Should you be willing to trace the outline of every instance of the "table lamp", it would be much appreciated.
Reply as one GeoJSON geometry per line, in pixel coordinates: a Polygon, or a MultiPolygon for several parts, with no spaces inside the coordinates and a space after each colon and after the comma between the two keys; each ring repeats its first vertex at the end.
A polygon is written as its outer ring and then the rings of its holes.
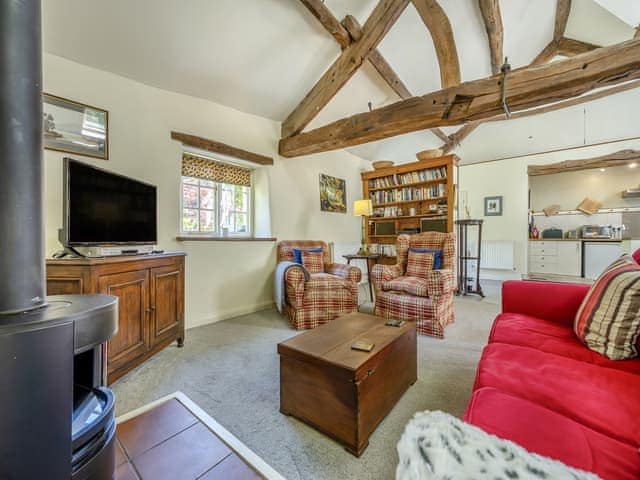
{"type": "Polygon", "coordinates": [[[354,216],[361,216],[362,218],[361,243],[361,247],[358,253],[360,255],[369,255],[368,249],[366,243],[366,217],[372,215],[372,200],[356,200],[354,203],[354,216]]]}

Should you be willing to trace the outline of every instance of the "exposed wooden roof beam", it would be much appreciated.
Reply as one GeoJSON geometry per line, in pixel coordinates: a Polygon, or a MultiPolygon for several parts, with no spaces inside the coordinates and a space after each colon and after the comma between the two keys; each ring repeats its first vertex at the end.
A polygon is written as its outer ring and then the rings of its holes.
{"type": "Polygon", "coordinates": [[[447,144],[451,141],[451,138],[441,129],[436,127],[431,129],[431,132],[435,135],[441,140],[447,144]]]}
{"type": "Polygon", "coordinates": [[[461,79],[459,61],[454,37],[450,22],[445,12],[436,0],[412,0],[412,2],[429,31],[433,40],[440,70],[441,84],[443,89],[460,84],[461,79]]]}
{"type": "MultiPolygon", "coordinates": [[[[419,130],[494,117],[502,114],[500,76],[467,82],[460,85],[422,96],[405,100],[368,112],[358,114],[280,141],[280,153],[285,156],[295,156],[347,147],[419,130]]],[[[535,67],[526,67],[514,70],[509,75],[509,86],[506,96],[507,103],[513,112],[575,97],[597,88],[623,83],[640,77],[640,39],[602,48],[561,61],[535,67]]]]}
{"type": "MultiPolygon", "coordinates": [[[[622,92],[638,88],[640,87],[640,81],[634,81],[619,85],[605,89],[542,107],[522,111],[513,113],[509,119],[517,119],[542,114],[567,108],[573,106],[589,102],[622,92]]],[[[445,142],[441,147],[445,153],[452,151],[458,145],[473,131],[482,123],[507,120],[506,116],[504,114],[480,121],[475,122],[475,128],[468,132],[464,130],[467,124],[443,141],[445,142]]]]}
{"type": "MultiPolygon", "coordinates": [[[[368,57],[369,61],[379,74],[401,99],[405,99],[414,97],[396,73],[384,58],[377,48],[372,50],[368,57]]],[[[350,34],[353,40],[359,40],[362,34],[361,26],[355,17],[348,15],[343,19],[342,23],[350,34]]],[[[442,136],[447,139],[442,141],[448,141],[448,136],[439,129],[431,129],[432,133],[442,139],[442,136]]]]}
{"type": "MultiPolygon", "coordinates": [[[[503,61],[503,28],[499,3],[499,0],[479,0],[479,5],[483,18],[488,39],[490,52],[492,72],[494,75],[500,73],[503,61]]],[[[448,153],[455,148],[482,123],[479,121],[467,123],[460,128],[446,140],[442,147],[444,153],[448,153]]]]}
{"type": "Polygon", "coordinates": [[[304,5],[318,20],[340,45],[343,49],[349,46],[351,42],[351,39],[347,30],[335,17],[321,0],[300,0],[304,5]]]}
{"type": "Polygon", "coordinates": [[[571,0],[557,0],[556,9],[555,19],[553,40],[557,41],[561,39],[565,34],[567,24],[571,8],[571,0]]]}
{"type": "Polygon", "coordinates": [[[472,121],[467,123],[459,129],[453,134],[449,138],[449,142],[445,143],[441,148],[443,149],[443,153],[447,154],[457,146],[469,135],[477,128],[479,127],[482,122],[478,121],[472,121]]]}
{"type": "Polygon", "coordinates": [[[479,0],[479,4],[488,38],[491,58],[492,74],[498,74],[501,70],[501,66],[503,62],[503,28],[500,11],[499,0],[479,0]]]}
{"type": "Polygon", "coordinates": [[[362,37],[345,48],[339,56],[282,124],[282,137],[287,137],[301,132],[304,128],[331,99],[337,92],[351,77],[355,73],[372,49],[374,49],[395,22],[410,0],[380,0],[366,22],[362,30],[362,37]]]}
{"type": "MultiPolygon", "coordinates": [[[[380,75],[399,97],[403,99],[409,98],[412,96],[408,89],[392,68],[376,48],[371,51],[368,56],[368,60],[380,75]]],[[[347,15],[342,22],[354,41],[358,41],[362,36],[362,29],[356,18],[351,15],[347,15]]]]}
{"type": "Polygon", "coordinates": [[[529,176],[536,176],[598,168],[603,168],[626,165],[632,162],[640,160],[640,150],[623,150],[610,154],[591,158],[572,160],[567,160],[550,164],[542,165],[532,165],[528,166],[527,172],[529,176]]]}
{"type": "Polygon", "coordinates": [[[557,54],[569,57],[572,56],[584,53],[600,48],[599,46],[578,40],[562,37],[557,43],[557,54]]]}
{"type": "MultiPolygon", "coordinates": [[[[340,24],[348,31],[348,36],[346,44],[341,43],[340,38],[332,34],[332,27],[337,20],[325,6],[317,1],[310,2],[301,0],[321,22],[324,27],[329,31],[344,49],[353,41],[358,41],[362,36],[362,28],[357,19],[351,15],[346,15],[340,24]]],[[[369,54],[367,59],[382,78],[397,95],[402,99],[410,98],[413,96],[406,86],[376,47],[369,54]]],[[[445,142],[449,142],[449,137],[439,129],[431,129],[432,133],[445,142]]]]}
{"type": "Polygon", "coordinates": [[[218,154],[222,154],[261,165],[273,165],[274,161],[273,158],[251,152],[226,144],[212,140],[206,139],[198,136],[172,131],[171,138],[180,142],[184,145],[218,154]]]}
{"type": "MultiPolygon", "coordinates": [[[[510,119],[516,119],[551,112],[586,103],[612,95],[633,89],[640,88],[640,81],[636,80],[604,89],[574,98],[562,101],[541,107],[512,113],[510,119]]],[[[489,122],[507,120],[506,116],[503,114],[486,120],[484,120],[489,122]]]]}
{"type": "Polygon", "coordinates": [[[555,16],[554,31],[552,40],[531,63],[532,66],[539,65],[547,63],[558,54],[559,44],[564,37],[571,8],[571,0],[557,0],[555,16]]]}
{"type": "Polygon", "coordinates": [[[558,47],[557,42],[551,41],[533,60],[530,65],[533,66],[540,65],[548,63],[551,59],[557,55],[558,51],[558,47]]]}

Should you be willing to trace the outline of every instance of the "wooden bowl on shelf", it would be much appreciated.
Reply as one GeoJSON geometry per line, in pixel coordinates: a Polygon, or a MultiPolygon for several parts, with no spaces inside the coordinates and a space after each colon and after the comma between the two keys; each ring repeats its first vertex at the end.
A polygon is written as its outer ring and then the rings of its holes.
{"type": "Polygon", "coordinates": [[[416,156],[418,161],[431,159],[441,157],[443,154],[443,150],[438,148],[439,149],[434,149],[424,150],[416,153],[416,156]]]}
{"type": "Polygon", "coordinates": [[[381,160],[383,161],[378,161],[372,162],[372,165],[375,171],[376,170],[391,167],[394,165],[394,161],[389,161],[381,160]]]}

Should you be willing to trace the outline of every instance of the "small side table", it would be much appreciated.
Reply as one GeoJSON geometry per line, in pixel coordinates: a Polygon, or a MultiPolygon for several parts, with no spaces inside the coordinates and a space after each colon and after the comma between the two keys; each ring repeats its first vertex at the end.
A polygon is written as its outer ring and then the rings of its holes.
{"type": "Polygon", "coordinates": [[[371,276],[371,272],[370,261],[375,265],[380,257],[380,254],[369,254],[367,255],[353,254],[342,255],[347,261],[348,266],[352,260],[365,260],[367,267],[367,277],[369,288],[371,301],[373,301],[372,285],[371,276]]]}

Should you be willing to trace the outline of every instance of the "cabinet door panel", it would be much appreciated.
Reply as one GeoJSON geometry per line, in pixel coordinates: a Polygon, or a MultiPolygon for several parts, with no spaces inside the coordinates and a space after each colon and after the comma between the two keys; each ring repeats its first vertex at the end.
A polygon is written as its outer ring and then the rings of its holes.
{"type": "Polygon", "coordinates": [[[117,296],[119,300],[118,312],[119,316],[119,325],[117,334],[108,342],[108,363],[110,371],[147,352],[150,346],[150,340],[148,322],[149,304],[149,278],[148,269],[123,273],[101,276],[98,283],[98,289],[100,293],[108,294],[117,296]]]}
{"type": "Polygon", "coordinates": [[[565,241],[561,242],[558,242],[558,269],[557,273],[562,275],[577,276],[577,277],[581,276],[582,262],[582,253],[581,242],[577,241],[565,241]]]}
{"type": "Polygon", "coordinates": [[[152,338],[152,343],[159,342],[170,337],[175,338],[178,334],[183,316],[182,293],[183,284],[182,277],[182,269],[178,266],[168,266],[151,269],[151,310],[153,313],[153,320],[151,323],[153,340],[152,338]]]}

